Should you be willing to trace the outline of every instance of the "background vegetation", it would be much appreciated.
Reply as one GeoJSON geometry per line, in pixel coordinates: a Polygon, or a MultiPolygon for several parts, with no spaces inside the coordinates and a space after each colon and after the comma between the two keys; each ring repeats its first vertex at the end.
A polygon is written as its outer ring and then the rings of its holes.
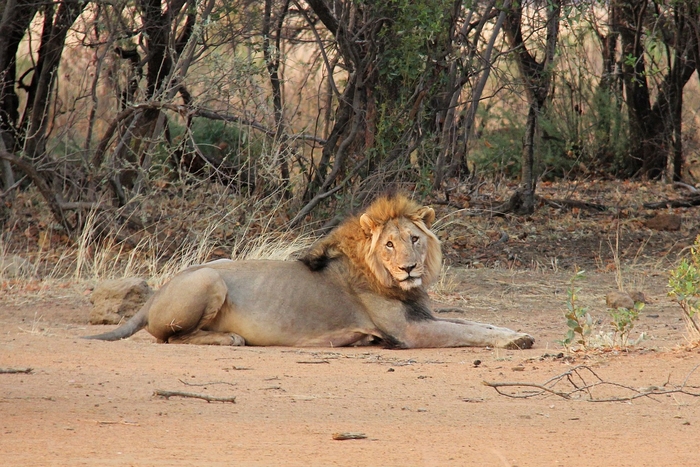
{"type": "Polygon", "coordinates": [[[13,232],[77,246],[85,252],[98,243],[163,258],[206,239],[208,247],[196,257],[226,256],[247,250],[258,235],[303,226],[329,228],[348,211],[391,186],[447,203],[485,177],[516,182],[498,211],[528,214],[536,209],[537,183],[543,179],[638,178],[693,182],[692,158],[697,156],[700,49],[700,2],[635,0],[592,1],[430,0],[333,0],[228,0],[93,0],[0,0],[0,46],[0,226],[5,244],[13,232]],[[29,222],[21,217],[28,202],[44,204],[52,217],[29,222]]]}

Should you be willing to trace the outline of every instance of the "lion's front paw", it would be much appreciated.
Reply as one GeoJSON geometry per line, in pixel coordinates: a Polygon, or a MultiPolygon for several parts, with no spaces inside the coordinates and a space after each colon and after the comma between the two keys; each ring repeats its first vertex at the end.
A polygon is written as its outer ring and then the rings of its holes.
{"type": "Polygon", "coordinates": [[[534,338],[527,334],[521,333],[517,333],[514,337],[505,342],[502,347],[506,349],[517,350],[528,349],[532,347],[534,343],[534,338]]]}
{"type": "Polygon", "coordinates": [[[231,340],[230,344],[228,345],[235,346],[244,346],[246,345],[245,340],[243,337],[237,334],[231,333],[229,336],[231,340]]]}

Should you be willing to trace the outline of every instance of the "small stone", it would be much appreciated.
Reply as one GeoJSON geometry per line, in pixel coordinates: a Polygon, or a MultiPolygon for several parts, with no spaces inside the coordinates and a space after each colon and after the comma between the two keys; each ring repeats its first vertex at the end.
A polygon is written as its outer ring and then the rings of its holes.
{"type": "Polygon", "coordinates": [[[96,287],[89,298],[93,304],[93,308],[90,313],[89,320],[90,324],[118,324],[126,318],[129,318],[135,314],[147,300],[153,292],[144,279],[137,278],[125,278],[105,281],[96,287]]]}
{"type": "Polygon", "coordinates": [[[682,218],[679,215],[667,213],[658,213],[653,217],[646,220],[645,225],[649,228],[654,230],[663,231],[676,231],[680,230],[682,218]]]}
{"type": "Polygon", "coordinates": [[[649,302],[644,292],[637,290],[633,290],[628,292],[629,295],[635,303],[643,303],[645,304],[650,303],[649,302]]]}
{"type": "Polygon", "coordinates": [[[33,277],[36,271],[34,265],[29,261],[17,255],[10,255],[6,256],[0,256],[0,277],[12,279],[26,277],[33,277]]]}
{"type": "Polygon", "coordinates": [[[627,292],[619,291],[613,291],[608,293],[606,297],[606,303],[609,308],[614,309],[621,308],[630,309],[634,308],[634,301],[627,292]]]}

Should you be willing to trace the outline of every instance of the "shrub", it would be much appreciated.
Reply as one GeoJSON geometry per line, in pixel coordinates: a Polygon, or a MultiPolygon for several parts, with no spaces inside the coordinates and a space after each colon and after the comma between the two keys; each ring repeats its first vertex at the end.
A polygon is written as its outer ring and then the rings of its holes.
{"type": "Polygon", "coordinates": [[[670,272],[669,283],[669,295],[681,307],[692,341],[696,342],[700,341],[700,327],[696,316],[700,310],[700,236],[699,234],[690,250],[690,257],[682,258],[680,264],[670,272]]]}

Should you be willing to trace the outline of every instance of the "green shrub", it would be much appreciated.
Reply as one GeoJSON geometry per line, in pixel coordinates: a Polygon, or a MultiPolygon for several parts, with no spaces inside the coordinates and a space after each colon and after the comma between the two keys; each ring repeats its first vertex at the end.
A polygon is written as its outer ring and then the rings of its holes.
{"type": "Polygon", "coordinates": [[[579,344],[585,349],[590,346],[590,338],[593,328],[593,320],[586,307],[580,306],[578,302],[578,294],[581,288],[575,287],[575,282],[584,277],[585,271],[577,271],[571,279],[569,288],[567,290],[567,295],[566,310],[564,314],[567,321],[567,325],[568,329],[564,339],[559,342],[569,350],[573,344],[579,344]]]}
{"type": "MultiPolygon", "coordinates": [[[[644,302],[635,302],[634,308],[619,307],[615,309],[609,309],[608,312],[611,319],[610,323],[613,327],[612,342],[613,346],[618,345],[622,348],[626,348],[630,344],[629,337],[636,321],[638,320],[640,311],[644,308],[644,302]]],[[[644,334],[641,334],[640,339],[644,339],[644,334]]]]}
{"type": "Polygon", "coordinates": [[[680,264],[670,272],[669,283],[669,294],[681,308],[691,336],[691,340],[695,342],[700,341],[700,327],[696,316],[700,311],[700,236],[699,234],[690,250],[690,257],[682,258],[680,264]]]}

